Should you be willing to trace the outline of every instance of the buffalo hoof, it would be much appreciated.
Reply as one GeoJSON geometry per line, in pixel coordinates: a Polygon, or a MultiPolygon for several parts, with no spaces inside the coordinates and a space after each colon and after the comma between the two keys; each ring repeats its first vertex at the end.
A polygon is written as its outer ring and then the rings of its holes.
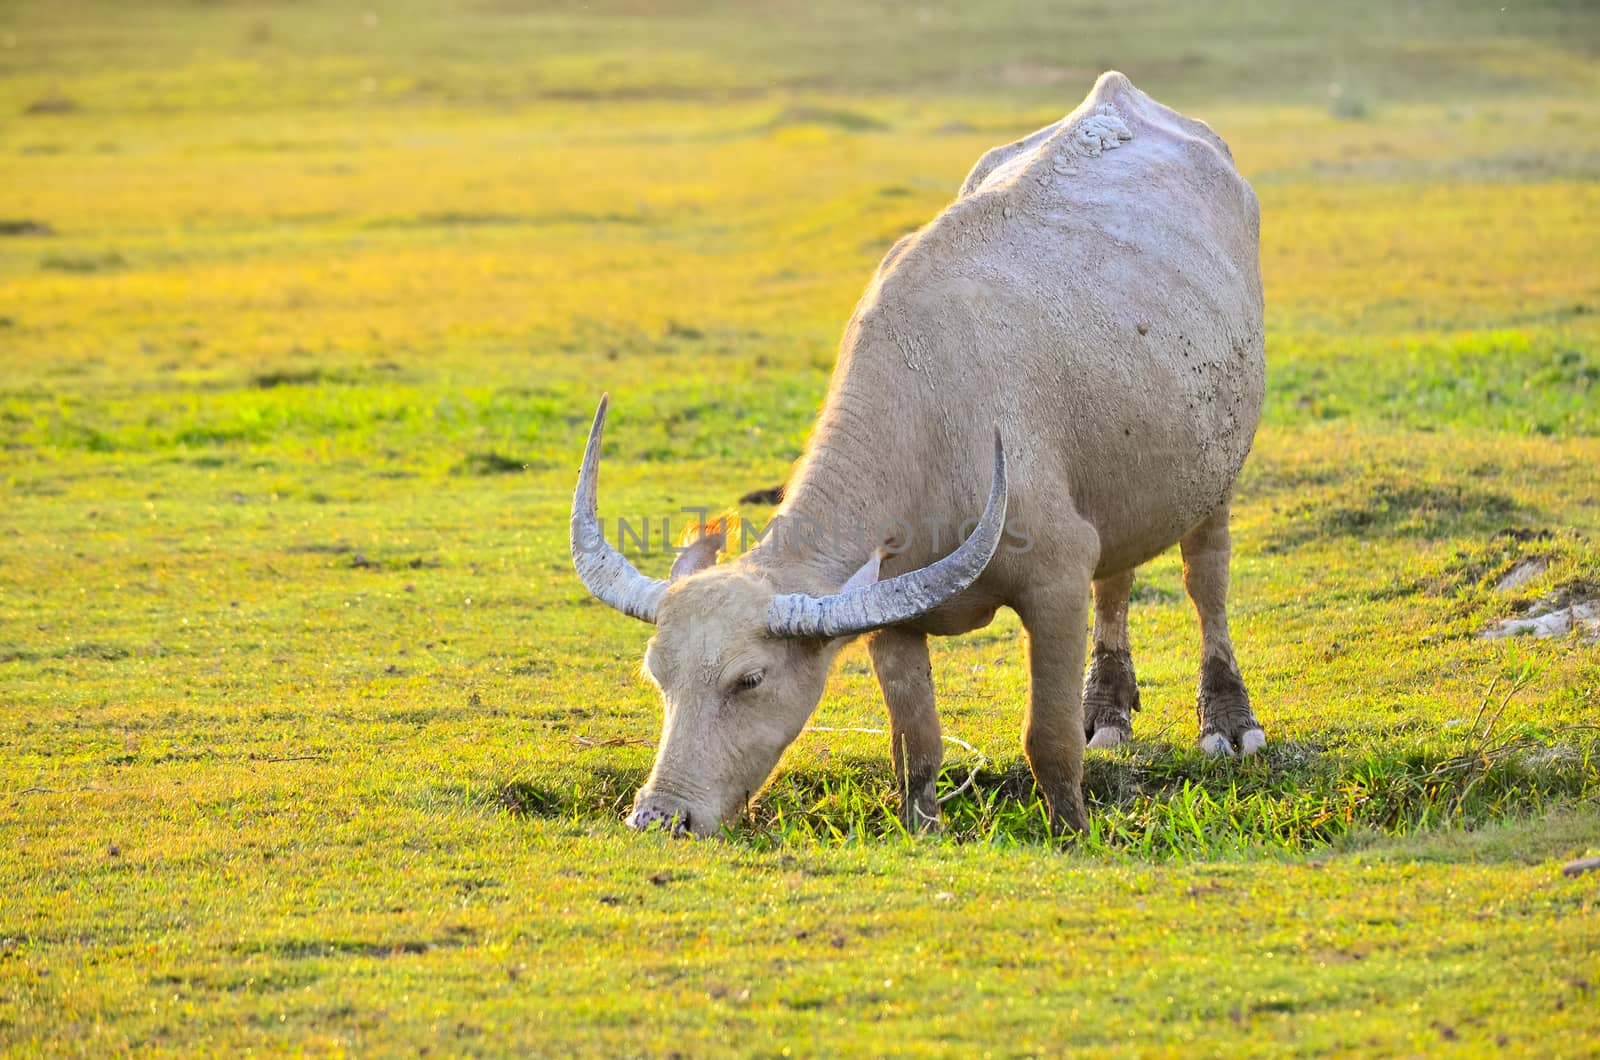
{"type": "Polygon", "coordinates": [[[924,803],[914,803],[908,812],[901,815],[902,823],[908,832],[912,834],[935,836],[941,834],[944,828],[938,804],[934,802],[930,810],[924,803]]]}
{"type": "Polygon", "coordinates": [[[936,791],[938,764],[924,764],[915,767],[908,788],[902,791],[900,819],[907,832],[914,834],[937,834],[942,832],[941,808],[936,791]]]}
{"type": "Polygon", "coordinates": [[[1201,729],[1200,744],[1203,750],[1212,755],[1230,755],[1236,752],[1246,757],[1257,752],[1265,745],[1265,735],[1251,708],[1250,699],[1231,653],[1214,655],[1206,659],[1202,669],[1197,698],[1197,709],[1201,729]]]}
{"type": "Polygon", "coordinates": [[[1132,713],[1140,708],[1140,696],[1130,651],[1126,649],[1113,650],[1097,646],[1093,652],[1083,692],[1085,731],[1091,748],[1108,748],[1132,739],[1132,713]]]}
{"type": "Polygon", "coordinates": [[[1087,747],[1091,749],[1107,749],[1115,747],[1131,740],[1131,733],[1115,726],[1106,726],[1097,729],[1087,743],[1087,747]]]}
{"type": "Polygon", "coordinates": [[[1081,802],[1057,808],[1052,806],[1050,814],[1050,831],[1055,838],[1074,840],[1088,831],[1088,821],[1086,812],[1081,802]]]}
{"type": "Polygon", "coordinates": [[[1201,737],[1200,746],[1207,753],[1218,756],[1232,755],[1236,749],[1242,757],[1249,757],[1263,749],[1266,743],[1265,732],[1259,728],[1251,728],[1243,732],[1238,739],[1237,746],[1225,735],[1217,732],[1209,733],[1201,737]]]}

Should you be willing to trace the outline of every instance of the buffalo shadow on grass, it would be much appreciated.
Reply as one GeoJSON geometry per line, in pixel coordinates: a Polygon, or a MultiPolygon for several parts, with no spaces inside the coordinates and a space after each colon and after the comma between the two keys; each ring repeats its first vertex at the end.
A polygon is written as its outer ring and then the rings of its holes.
{"type": "MultiPolygon", "coordinates": [[[[582,779],[565,785],[546,781],[512,780],[491,790],[491,798],[494,805],[513,816],[549,819],[619,817],[631,804],[635,793],[648,776],[648,769],[599,766],[586,771],[582,779]]],[[[458,786],[456,790],[464,797],[470,793],[458,786]]]]}
{"type": "MultiPolygon", "coordinates": [[[[1090,812],[1090,832],[1066,843],[1083,853],[1157,860],[1304,853],[1451,831],[1471,831],[1577,803],[1600,794],[1600,739],[1588,730],[1414,743],[1341,744],[1279,740],[1251,759],[1213,758],[1192,745],[1145,739],[1087,759],[1084,789],[1090,812]]],[[[834,753],[825,764],[784,766],[741,819],[726,828],[725,839],[757,849],[886,841],[902,836],[895,783],[886,756],[834,753]]],[[[943,841],[1052,845],[1044,809],[1026,763],[1018,758],[979,769],[971,787],[943,806],[943,841]]],[[[560,782],[519,780],[486,789],[459,787],[458,796],[520,817],[617,822],[626,812],[648,769],[604,766],[560,782]]],[[[941,788],[949,791],[966,779],[968,766],[955,759],[947,765],[941,788]]],[[[1471,846],[1474,858],[1495,858],[1497,847],[1471,846]]]]}

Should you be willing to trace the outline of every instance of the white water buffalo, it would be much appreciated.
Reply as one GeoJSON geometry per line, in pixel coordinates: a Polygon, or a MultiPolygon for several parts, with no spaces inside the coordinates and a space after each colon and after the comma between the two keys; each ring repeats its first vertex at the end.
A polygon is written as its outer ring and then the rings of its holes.
{"type": "Polygon", "coordinates": [[[834,655],[852,637],[870,633],[868,648],[891,718],[891,749],[908,827],[933,824],[942,747],[926,637],[981,628],[1003,605],[1018,613],[1026,631],[1031,688],[1023,729],[1024,749],[1057,830],[1085,826],[1081,781],[1084,750],[1128,740],[1139,697],[1129,652],[1127,608],[1134,568],[1179,542],[1186,588],[1199,614],[1202,644],[1198,699],[1201,744],[1212,753],[1253,753],[1265,743],[1232,652],[1227,621],[1230,498],[1258,422],[1265,387],[1258,203],[1223,142],[1207,127],[1151,100],[1119,73],[1107,73],[1065,119],[983,156],[947,209],[890,249],[848,323],[825,404],[766,538],[732,562],[715,563],[719,539],[705,538],[679,556],[667,581],[642,576],[602,537],[595,504],[604,400],[590,434],[570,519],[574,561],[586,587],[603,602],[656,626],[643,665],[661,692],[665,721],[653,772],[637,795],[629,824],[710,835],[756,794],[820,701],[834,655]],[[1095,613],[1092,662],[1085,682],[1086,630],[1092,594],[1095,613]]]}

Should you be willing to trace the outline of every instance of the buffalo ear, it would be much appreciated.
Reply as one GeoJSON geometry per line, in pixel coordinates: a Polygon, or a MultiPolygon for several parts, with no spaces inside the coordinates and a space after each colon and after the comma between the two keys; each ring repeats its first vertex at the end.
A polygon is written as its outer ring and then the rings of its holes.
{"type": "Polygon", "coordinates": [[[682,551],[674,562],[669,575],[669,581],[674,581],[693,574],[715,563],[718,552],[725,546],[725,534],[721,529],[704,535],[682,551]]]}
{"type": "Polygon", "coordinates": [[[844,584],[839,591],[844,593],[876,583],[879,579],[882,552],[875,550],[866,561],[844,584]]]}

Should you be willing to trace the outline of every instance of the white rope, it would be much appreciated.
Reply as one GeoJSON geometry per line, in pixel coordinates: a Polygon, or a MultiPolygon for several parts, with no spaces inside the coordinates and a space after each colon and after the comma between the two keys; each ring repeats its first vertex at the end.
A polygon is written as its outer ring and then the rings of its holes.
{"type": "MultiPolygon", "coordinates": [[[[965,780],[956,788],[937,799],[938,804],[943,805],[973,786],[977,774],[987,763],[987,757],[971,744],[958,738],[941,733],[941,740],[959,746],[977,757],[978,761],[974,764],[965,780]]],[[[809,726],[802,733],[851,733],[875,735],[889,735],[885,730],[874,728],[850,727],[809,726]]],[[[913,806],[920,816],[931,821],[916,805],[913,799],[913,806]]]]}

